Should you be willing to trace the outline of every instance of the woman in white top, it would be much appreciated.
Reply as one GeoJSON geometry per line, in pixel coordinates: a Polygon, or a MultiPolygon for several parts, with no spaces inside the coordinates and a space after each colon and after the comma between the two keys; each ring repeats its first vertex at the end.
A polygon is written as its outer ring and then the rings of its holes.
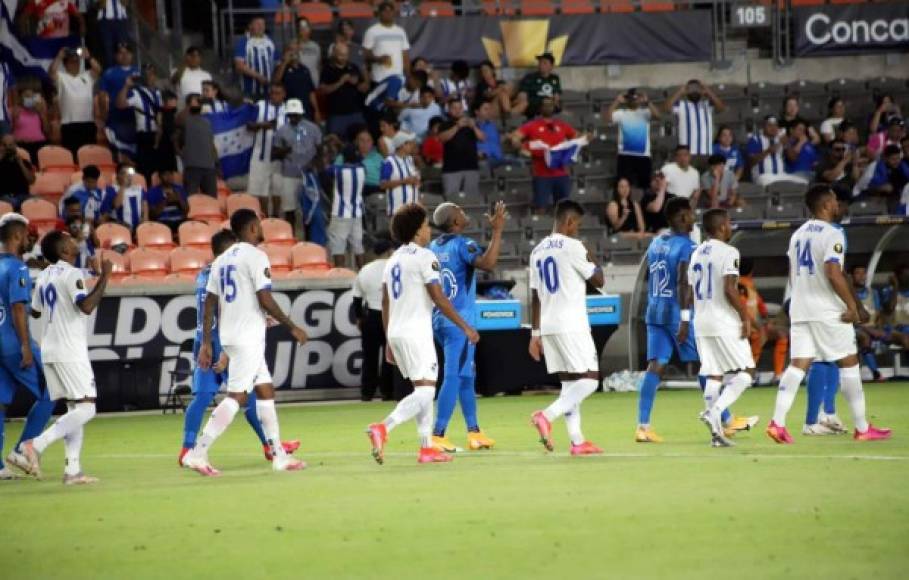
{"type": "Polygon", "coordinates": [[[820,127],[820,133],[825,143],[829,143],[835,139],[836,135],[836,130],[846,117],[846,110],[844,101],[838,97],[833,97],[828,104],[828,118],[823,121],[820,127]]]}
{"type": "Polygon", "coordinates": [[[62,48],[50,66],[48,72],[50,79],[55,83],[61,119],[61,140],[64,147],[70,150],[75,159],[79,146],[96,143],[97,129],[94,116],[94,95],[93,88],[101,73],[100,64],[91,57],[87,48],[70,49],[62,48]],[[83,66],[82,60],[88,65],[87,71],[83,66]]]}

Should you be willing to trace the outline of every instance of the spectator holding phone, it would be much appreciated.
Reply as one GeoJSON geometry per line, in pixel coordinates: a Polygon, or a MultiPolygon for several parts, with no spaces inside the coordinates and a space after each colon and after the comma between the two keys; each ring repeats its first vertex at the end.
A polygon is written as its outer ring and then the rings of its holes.
{"type": "Polygon", "coordinates": [[[93,85],[101,77],[101,66],[90,54],[87,48],[70,49],[62,48],[50,66],[48,72],[50,79],[56,85],[61,119],[61,134],[62,146],[70,150],[75,158],[78,150],[83,145],[96,143],[97,127],[95,123],[93,85]],[[81,66],[83,60],[86,65],[85,71],[81,66]]]}
{"type": "Polygon", "coordinates": [[[638,93],[637,89],[633,88],[617,96],[607,111],[608,120],[618,126],[618,143],[617,176],[628,180],[632,187],[643,189],[647,187],[652,173],[652,166],[650,140],[650,119],[660,117],[659,109],[650,102],[646,93],[638,93]]]}

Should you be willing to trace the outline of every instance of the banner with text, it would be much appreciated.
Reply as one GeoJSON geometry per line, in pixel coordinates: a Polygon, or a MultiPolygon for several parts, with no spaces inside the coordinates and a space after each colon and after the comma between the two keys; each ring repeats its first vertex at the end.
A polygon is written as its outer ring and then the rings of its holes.
{"type": "Polygon", "coordinates": [[[909,2],[890,2],[794,8],[794,20],[796,28],[794,52],[796,56],[811,56],[856,54],[868,52],[899,52],[909,50],[909,2]]]}

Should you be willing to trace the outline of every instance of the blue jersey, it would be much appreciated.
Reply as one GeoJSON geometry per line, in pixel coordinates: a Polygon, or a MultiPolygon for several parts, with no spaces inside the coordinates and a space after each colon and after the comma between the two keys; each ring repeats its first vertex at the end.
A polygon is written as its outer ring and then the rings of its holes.
{"type": "MultiPolygon", "coordinates": [[[[474,241],[460,235],[444,234],[430,244],[430,250],[437,256],[441,269],[441,277],[443,290],[454,307],[468,324],[474,325],[476,296],[476,280],[474,264],[476,260],[481,254],[479,246],[474,241]]],[[[446,318],[436,311],[435,316],[437,324],[444,326],[455,326],[446,318]]]]}
{"type": "Polygon", "coordinates": [[[677,292],[679,266],[683,263],[688,263],[696,246],[689,236],[668,232],[655,238],[650,245],[647,254],[649,271],[648,304],[645,320],[647,324],[657,325],[678,326],[680,319],[680,310],[677,292]]]}
{"type": "Polygon", "coordinates": [[[17,257],[8,253],[1,253],[0,258],[0,356],[19,354],[21,346],[12,318],[12,305],[18,303],[24,303],[27,309],[30,302],[31,290],[31,282],[28,267],[17,257]]]}
{"type": "MultiPolygon", "coordinates": [[[[196,281],[196,288],[197,324],[193,347],[194,360],[198,357],[198,353],[202,343],[203,331],[204,307],[207,295],[207,287],[211,269],[210,265],[202,269],[197,276],[196,281]]],[[[216,363],[220,356],[221,350],[221,345],[218,333],[217,320],[217,313],[213,318],[212,341],[212,364],[216,363]]]]}

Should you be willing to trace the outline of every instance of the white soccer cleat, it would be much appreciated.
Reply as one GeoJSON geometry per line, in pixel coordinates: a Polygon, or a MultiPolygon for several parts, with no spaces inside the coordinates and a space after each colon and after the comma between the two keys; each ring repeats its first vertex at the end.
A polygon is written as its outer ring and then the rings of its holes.
{"type": "Polygon", "coordinates": [[[34,476],[36,479],[41,480],[42,476],[40,464],[40,455],[34,447],[32,440],[22,442],[21,448],[22,450],[22,455],[25,459],[27,466],[27,472],[34,476]]]}
{"type": "Polygon", "coordinates": [[[802,434],[806,436],[819,436],[836,435],[840,433],[833,430],[821,423],[817,423],[812,425],[803,425],[802,434]]]}
{"type": "Polygon", "coordinates": [[[819,423],[837,434],[846,434],[848,431],[840,418],[836,414],[824,415],[819,419],[819,423]]]}
{"type": "Polygon", "coordinates": [[[21,474],[10,469],[5,465],[0,471],[0,481],[7,481],[12,480],[23,479],[23,476],[21,474]]]}
{"type": "Polygon", "coordinates": [[[704,411],[699,414],[699,418],[707,427],[711,435],[711,447],[731,447],[735,445],[733,442],[725,437],[720,416],[710,413],[710,411],[704,411]]]}
{"type": "Polygon", "coordinates": [[[89,485],[96,484],[101,481],[96,477],[86,475],[80,471],[80,473],[73,475],[64,474],[63,479],[63,484],[66,486],[89,485]]]}
{"type": "Polygon", "coordinates": [[[305,462],[286,454],[283,458],[275,458],[272,463],[273,471],[299,471],[305,469],[307,466],[305,462]]]}
{"type": "Polygon", "coordinates": [[[6,458],[6,463],[12,465],[27,475],[32,475],[31,470],[30,472],[31,467],[27,458],[23,454],[18,452],[13,449],[6,458]]]}
{"type": "Polygon", "coordinates": [[[192,452],[185,456],[182,462],[183,467],[193,470],[205,477],[216,477],[220,476],[220,472],[211,466],[207,458],[195,456],[192,452]]]}

